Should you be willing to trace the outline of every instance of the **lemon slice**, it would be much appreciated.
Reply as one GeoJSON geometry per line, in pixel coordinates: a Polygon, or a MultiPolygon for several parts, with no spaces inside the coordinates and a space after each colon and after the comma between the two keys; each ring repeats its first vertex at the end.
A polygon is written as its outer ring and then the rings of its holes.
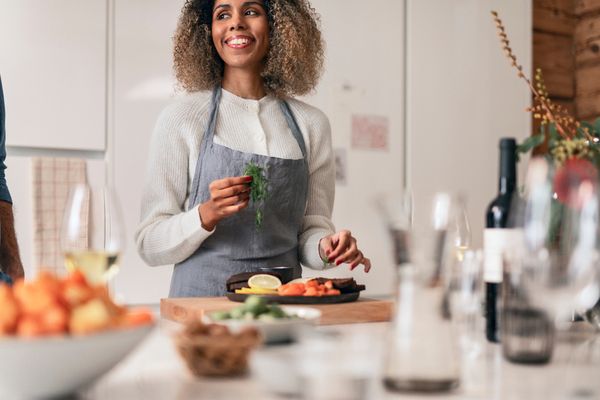
{"type": "Polygon", "coordinates": [[[235,293],[242,294],[261,294],[274,295],[278,293],[277,290],[271,289],[251,288],[240,288],[242,289],[237,289],[236,288],[235,293]]]}
{"type": "Polygon", "coordinates": [[[248,284],[250,288],[257,289],[269,289],[274,290],[278,288],[282,285],[280,280],[276,277],[272,275],[264,274],[258,274],[253,276],[248,279],[248,284]]]}

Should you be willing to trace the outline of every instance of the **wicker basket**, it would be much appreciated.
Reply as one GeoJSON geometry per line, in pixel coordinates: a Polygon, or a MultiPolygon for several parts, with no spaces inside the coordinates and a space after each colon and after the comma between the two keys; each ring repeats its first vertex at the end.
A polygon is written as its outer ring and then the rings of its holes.
{"type": "Polygon", "coordinates": [[[261,340],[258,331],[253,328],[248,328],[234,334],[225,326],[213,324],[204,324],[200,322],[192,322],[175,338],[177,348],[191,372],[196,376],[227,376],[238,375],[246,373],[250,351],[258,345],[261,340]]]}

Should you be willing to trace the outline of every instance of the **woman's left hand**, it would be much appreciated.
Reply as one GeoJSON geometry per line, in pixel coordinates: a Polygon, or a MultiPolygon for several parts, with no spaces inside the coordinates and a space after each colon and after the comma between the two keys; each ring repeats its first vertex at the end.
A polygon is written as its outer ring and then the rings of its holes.
{"type": "Polygon", "coordinates": [[[350,264],[350,270],[352,270],[360,264],[364,264],[364,271],[367,272],[371,269],[371,263],[369,259],[365,257],[363,253],[357,248],[357,241],[348,230],[342,230],[334,234],[324,237],[320,241],[320,249],[321,253],[326,255],[328,262],[338,265],[344,262],[350,264]]]}

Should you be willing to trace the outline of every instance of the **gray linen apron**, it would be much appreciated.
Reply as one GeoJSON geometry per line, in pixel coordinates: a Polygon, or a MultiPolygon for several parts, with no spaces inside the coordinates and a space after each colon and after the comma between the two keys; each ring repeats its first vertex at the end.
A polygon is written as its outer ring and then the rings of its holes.
{"type": "Polygon", "coordinates": [[[255,222],[256,206],[251,202],[247,208],[220,221],[215,230],[188,259],[175,265],[171,283],[169,297],[219,296],[225,295],[227,278],[236,273],[256,271],[259,267],[290,266],[295,268],[295,277],[301,277],[298,250],[298,238],[306,206],[308,183],[308,170],[305,145],[302,135],[287,103],[280,99],[280,106],[288,125],[302,152],[303,159],[284,159],[237,151],[215,143],[214,137],[221,92],[220,86],[213,91],[208,126],[202,140],[190,194],[188,209],[197,208],[198,204],[205,202],[210,198],[208,186],[213,180],[242,175],[247,163],[252,162],[264,168],[268,183],[268,196],[263,205],[263,219],[261,228],[257,229],[255,222]]]}

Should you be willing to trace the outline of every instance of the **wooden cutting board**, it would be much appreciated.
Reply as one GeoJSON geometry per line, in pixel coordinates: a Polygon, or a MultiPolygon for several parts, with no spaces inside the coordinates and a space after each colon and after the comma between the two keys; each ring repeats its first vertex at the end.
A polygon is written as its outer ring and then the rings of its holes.
{"type": "MultiPolygon", "coordinates": [[[[392,301],[363,298],[354,302],[322,305],[309,305],[305,306],[319,309],[322,313],[320,321],[320,325],[347,324],[356,323],[379,322],[390,321],[392,312],[392,301]]],[[[160,309],[162,317],[178,322],[186,322],[200,319],[204,313],[208,313],[219,310],[228,310],[237,307],[240,303],[230,301],[225,297],[200,297],[196,298],[169,298],[161,299],[160,309]]]]}

